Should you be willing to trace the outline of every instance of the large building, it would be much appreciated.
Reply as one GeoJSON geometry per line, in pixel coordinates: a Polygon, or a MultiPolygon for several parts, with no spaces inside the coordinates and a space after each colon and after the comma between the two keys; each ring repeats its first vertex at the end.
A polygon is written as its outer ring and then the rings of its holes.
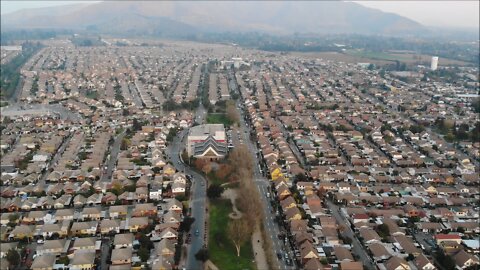
{"type": "Polygon", "coordinates": [[[187,141],[187,151],[188,155],[197,158],[207,158],[211,160],[219,159],[224,158],[227,153],[226,135],[224,125],[222,124],[205,124],[192,127],[189,131],[187,141]]]}
{"type": "Polygon", "coordinates": [[[434,71],[438,68],[438,63],[439,57],[435,56],[433,56],[431,60],[431,70],[434,71]]]}

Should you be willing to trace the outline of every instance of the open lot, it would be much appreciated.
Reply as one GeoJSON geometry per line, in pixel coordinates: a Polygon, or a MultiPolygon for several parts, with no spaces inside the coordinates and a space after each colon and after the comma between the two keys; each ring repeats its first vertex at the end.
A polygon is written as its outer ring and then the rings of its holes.
{"type": "MultiPolygon", "coordinates": [[[[349,50],[343,53],[335,52],[310,52],[306,53],[294,52],[290,53],[293,55],[311,58],[319,58],[339,62],[352,63],[367,62],[379,65],[383,65],[390,64],[396,60],[411,65],[430,65],[432,55],[420,55],[410,52],[378,52],[355,50],[349,50]]],[[[440,65],[449,65],[470,66],[474,65],[472,63],[444,58],[440,57],[439,62],[440,65]]]]}

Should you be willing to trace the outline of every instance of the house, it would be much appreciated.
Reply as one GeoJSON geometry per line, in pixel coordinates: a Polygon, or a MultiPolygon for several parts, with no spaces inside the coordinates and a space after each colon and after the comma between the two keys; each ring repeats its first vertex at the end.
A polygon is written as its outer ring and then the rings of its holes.
{"type": "Polygon", "coordinates": [[[418,248],[416,247],[414,242],[413,239],[405,235],[398,235],[394,237],[395,243],[394,241],[394,246],[401,251],[405,252],[405,254],[412,254],[415,256],[422,254],[422,251],[418,248]]]}
{"type": "Polygon", "coordinates": [[[163,217],[163,222],[166,223],[175,223],[179,225],[182,220],[181,215],[181,213],[174,211],[168,211],[163,217]]]}
{"type": "Polygon", "coordinates": [[[101,216],[101,208],[99,207],[86,207],[85,209],[84,207],[81,213],[81,219],[84,220],[100,220],[101,216]]]}
{"type": "Polygon", "coordinates": [[[297,207],[293,207],[288,209],[287,209],[285,213],[284,213],[286,217],[286,220],[298,220],[302,219],[302,214],[298,208],[297,207]]]}
{"type": "Polygon", "coordinates": [[[120,221],[115,219],[105,219],[100,222],[100,230],[101,234],[119,233],[120,231],[120,221]]]}
{"type": "Polygon", "coordinates": [[[70,262],[69,267],[70,270],[93,270],[95,266],[95,252],[87,252],[79,250],[77,250],[73,252],[73,257],[70,262]]]}
{"type": "Polygon", "coordinates": [[[176,171],[174,167],[172,165],[168,164],[163,168],[163,173],[167,176],[172,176],[174,175],[176,171]]]}
{"type": "Polygon", "coordinates": [[[428,258],[423,254],[421,254],[415,258],[415,265],[418,269],[419,270],[435,270],[437,269],[432,262],[430,262],[428,258]]]}
{"type": "Polygon", "coordinates": [[[95,235],[97,230],[98,225],[98,221],[87,221],[85,222],[73,222],[72,226],[70,230],[72,235],[95,235]]]}
{"type": "Polygon", "coordinates": [[[45,241],[43,245],[38,245],[36,249],[37,254],[40,255],[48,254],[57,255],[57,256],[67,251],[66,248],[68,248],[67,243],[70,244],[70,240],[64,239],[59,239],[55,240],[45,240],[45,241]]]}
{"type": "Polygon", "coordinates": [[[342,246],[334,246],[333,249],[338,262],[347,261],[354,261],[354,259],[350,251],[346,248],[342,246]]]}
{"type": "Polygon", "coordinates": [[[132,212],[132,217],[152,216],[155,216],[157,213],[157,208],[152,204],[154,203],[145,203],[141,204],[136,204],[132,212]]]}
{"type": "Polygon", "coordinates": [[[341,262],[340,265],[340,269],[343,270],[363,270],[363,266],[362,262],[341,262]]]}
{"type": "Polygon", "coordinates": [[[437,244],[438,245],[439,245],[443,242],[448,241],[453,241],[457,243],[458,244],[460,244],[462,240],[460,236],[461,235],[455,234],[436,234],[435,237],[437,244]]]}
{"type": "Polygon", "coordinates": [[[308,270],[321,270],[325,269],[325,266],[321,263],[319,259],[311,259],[307,261],[304,266],[303,269],[308,270]]]}
{"type": "Polygon", "coordinates": [[[44,238],[51,237],[55,234],[58,234],[60,238],[61,237],[65,237],[68,233],[67,229],[62,227],[60,223],[56,223],[58,224],[44,224],[39,226],[39,231],[40,233],[44,238]]]}
{"type": "Polygon", "coordinates": [[[305,241],[300,247],[300,258],[303,264],[305,264],[308,260],[313,259],[318,259],[319,257],[318,253],[313,244],[308,241],[305,241]]]}
{"type": "Polygon", "coordinates": [[[128,210],[127,206],[125,205],[118,205],[114,206],[110,206],[109,208],[109,212],[110,218],[122,218],[126,217],[128,210]]]}
{"type": "Polygon", "coordinates": [[[134,235],[131,233],[126,233],[122,234],[116,234],[114,238],[114,242],[113,244],[115,248],[115,249],[127,247],[133,247],[134,239],[134,235]]]}
{"type": "Polygon", "coordinates": [[[280,201],[281,200],[282,200],[289,196],[293,195],[292,194],[288,187],[281,185],[277,190],[277,195],[280,201]]]}
{"type": "Polygon", "coordinates": [[[293,207],[296,207],[296,203],[295,198],[294,200],[292,196],[288,196],[280,202],[282,209],[286,210],[293,207]]]}
{"type": "Polygon", "coordinates": [[[390,258],[392,256],[391,255],[388,251],[383,244],[379,243],[373,243],[369,245],[368,248],[372,254],[374,261],[378,263],[383,262],[390,258]]]}
{"type": "Polygon", "coordinates": [[[38,256],[34,259],[30,268],[33,270],[52,270],[56,260],[56,256],[51,254],[43,254],[45,255],[40,255],[38,256]]]}
{"type": "Polygon", "coordinates": [[[403,259],[399,257],[395,256],[392,257],[384,263],[385,269],[388,270],[411,270],[411,268],[409,264],[403,259]]]}
{"type": "Polygon", "coordinates": [[[74,210],[70,208],[71,209],[58,209],[55,214],[55,216],[54,216],[57,221],[72,220],[73,220],[74,214],[74,210]]]}
{"type": "Polygon", "coordinates": [[[175,252],[175,245],[174,241],[167,239],[162,239],[161,241],[155,244],[155,252],[154,254],[159,257],[161,256],[166,257],[174,256],[175,252]]]}
{"type": "Polygon", "coordinates": [[[149,198],[152,200],[157,200],[157,201],[162,199],[162,184],[158,184],[154,183],[155,184],[152,184],[149,190],[149,198]]]}
{"type": "Polygon", "coordinates": [[[32,238],[34,235],[34,226],[30,225],[18,225],[10,232],[9,237],[9,239],[17,239],[32,238]]]}
{"type": "Polygon", "coordinates": [[[458,253],[454,255],[454,259],[459,270],[460,269],[465,269],[475,265],[479,265],[480,263],[479,258],[474,255],[470,254],[466,252],[463,249],[458,252],[458,253]]]}
{"type": "Polygon", "coordinates": [[[126,247],[128,248],[114,249],[112,251],[111,257],[112,265],[118,265],[131,264],[132,262],[132,256],[133,250],[132,252],[132,247],[126,247]]]}
{"type": "Polygon", "coordinates": [[[96,237],[88,237],[84,238],[77,238],[75,239],[72,247],[71,246],[71,250],[75,251],[78,250],[84,250],[95,251],[96,247],[96,237]]]}
{"type": "Polygon", "coordinates": [[[171,228],[168,228],[164,230],[159,234],[160,239],[173,239],[171,240],[177,239],[178,235],[178,232],[175,230],[171,228]]]}
{"type": "Polygon", "coordinates": [[[360,228],[359,231],[361,236],[364,240],[365,243],[369,244],[382,241],[381,240],[381,238],[376,231],[370,228],[360,228]]]}
{"type": "Polygon", "coordinates": [[[167,204],[166,210],[170,211],[174,211],[181,212],[183,210],[183,206],[181,202],[176,199],[171,199],[167,204]]]}
{"type": "Polygon", "coordinates": [[[137,231],[146,227],[149,225],[149,222],[147,217],[133,217],[128,220],[128,225],[127,229],[131,232],[137,232],[137,231]]]}
{"type": "Polygon", "coordinates": [[[404,235],[405,235],[405,233],[404,229],[400,228],[396,222],[394,220],[390,219],[383,219],[383,223],[387,225],[391,236],[404,235]]]}
{"type": "Polygon", "coordinates": [[[171,189],[172,189],[172,194],[173,192],[174,196],[183,195],[185,194],[185,184],[180,182],[173,182],[171,189]]]}
{"type": "Polygon", "coordinates": [[[370,219],[371,218],[367,215],[369,214],[362,213],[358,213],[360,214],[353,214],[351,217],[352,221],[354,224],[359,222],[363,222],[368,223],[370,219]]]}

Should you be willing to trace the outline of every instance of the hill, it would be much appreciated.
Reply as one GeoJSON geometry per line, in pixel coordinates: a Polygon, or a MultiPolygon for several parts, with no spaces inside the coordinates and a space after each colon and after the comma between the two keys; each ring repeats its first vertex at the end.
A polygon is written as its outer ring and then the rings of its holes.
{"type": "Polygon", "coordinates": [[[85,5],[70,5],[50,8],[30,9],[3,15],[1,21],[3,29],[26,29],[30,28],[87,30],[96,31],[100,33],[132,33],[146,35],[173,35],[177,34],[184,35],[201,32],[249,32],[253,31],[274,34],[311,33],[316,34],[345,34],[349,33],[364,34],[402,35],[419,34],[426,31],[424,27],[416,22],[398,15],[368,8],[352,2],[334,1],[289,2],[279,1],[247,2],[209,1],[180,1],[176,2],[158,1],[107,1],[85,5]]]}

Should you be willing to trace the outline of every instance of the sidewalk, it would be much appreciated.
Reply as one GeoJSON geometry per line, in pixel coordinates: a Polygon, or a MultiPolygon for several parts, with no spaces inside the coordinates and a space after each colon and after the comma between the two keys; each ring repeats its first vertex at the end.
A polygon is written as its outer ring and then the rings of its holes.
{"type": "Polygon", "coordinates": [[[267,263],[265,251],[263,247],[263,241],[261,233],[258,225],[257,225],[253,234],[252,235],[252,243],[255,261],[257,265],[257,269],[260,270],[264,270],[268,269],[268,265],[267,263]]]}

